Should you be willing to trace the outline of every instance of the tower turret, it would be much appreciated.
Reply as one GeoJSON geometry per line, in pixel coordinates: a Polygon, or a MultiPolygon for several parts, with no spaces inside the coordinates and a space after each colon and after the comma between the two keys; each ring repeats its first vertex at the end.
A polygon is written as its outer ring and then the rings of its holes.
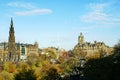
{"type": "Polygon", "coordinates": [[[78,38],[78,43],[80,44],[84,44],[84,37],[82,33],[80,33],[80,36],[78,38]]]}
{"type": "Polygon", "coordinates": [[[39,45],[38,42],[35,42],[34,44],[38,49],[39,45]]]}

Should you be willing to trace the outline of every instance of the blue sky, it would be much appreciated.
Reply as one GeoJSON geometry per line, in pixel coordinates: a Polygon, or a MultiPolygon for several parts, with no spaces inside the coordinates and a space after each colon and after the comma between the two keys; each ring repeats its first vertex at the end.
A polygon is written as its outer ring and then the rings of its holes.
{"type": "Polygon", "coordinates": [[[40,48],[43,48],[53,46],[66,49],[73,49],[74,45],[78,44],[77,43],[78,36],[80,35],[80,32],[82,32],[85,38],[85,41],[93,43],[95,41],[94,40],[106,42],[105,43],[110,46],[114,46],[117,43],[120,38],[120,1],[118,0],[0,0],[0,42],[7,41],[8,41],[9,30],[10,24],[10,18],[13,17],[14,24],[15,30],[16,42],[27,43],[34,43],[36,40],[39,44],[40,48]]]}

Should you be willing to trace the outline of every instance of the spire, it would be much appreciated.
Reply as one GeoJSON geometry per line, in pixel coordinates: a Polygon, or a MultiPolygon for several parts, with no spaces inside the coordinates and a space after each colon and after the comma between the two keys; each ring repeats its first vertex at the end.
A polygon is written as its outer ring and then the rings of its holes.
{"type": "Polygon", "coordinates": [[[9,43],[11,41],[15,42],[14,29],[13,25],[13,21],[11,17],[10,29],[9,32],[9,43]]]}
{"type": "Polygon", "coordinates": [[[13,21],[12,16],[11,18],[10,28],[10,32],[14,32],[13,21]]]}
{"type": "Polygon", "coordinates": [[[80,34],[82,37],[82,32],[80,34]]]}
{"type": "Polygon", "coordinates": [[[13,20],[11,16],[11,22],[10,26],[13,27],[13,20]]]}
{"type": "Polygon", "coordinates": [[[15,39],[14,32],[13,21],[11,17],[10,29],[9,33],[8,46],[8,58],[9,56],[8,60],[13,60],[14,58],[14,56],[16,52],[15,43],[15,39]]]}

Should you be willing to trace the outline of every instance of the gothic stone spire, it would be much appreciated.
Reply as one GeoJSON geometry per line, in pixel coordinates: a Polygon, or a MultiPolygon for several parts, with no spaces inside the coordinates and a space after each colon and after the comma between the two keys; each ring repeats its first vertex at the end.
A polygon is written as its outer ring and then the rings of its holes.
{"type": "Polygon", "coordinates": [[[16,51],[15,48],[15,39],[14,32],[13,21],[11,17],[10,29],[9,34],[8,47],[8,57],[9,61],[12,61],[14,57],[16,51]]]}

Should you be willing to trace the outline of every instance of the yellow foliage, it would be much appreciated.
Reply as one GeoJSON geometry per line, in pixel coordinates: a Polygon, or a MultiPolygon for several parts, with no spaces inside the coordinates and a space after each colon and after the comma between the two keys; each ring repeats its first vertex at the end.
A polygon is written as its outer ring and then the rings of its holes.
{"type": "Polygon", "coordinates": [[[0,74],[0,80],[13,80],[14,78],[13,74],[11,73],[6,72],[8,71],[2,71],[0,74]]]}
{"type": "MultiPolygon", "coordinates": [[[[42,78],[50,73],[52,74],[52,72],[49,72],[54,69],[55,70],[55,73],[59,74],[62,70],[57,66],[52,64],[53,65],[49,64],[47,65],[43,66],[45,67],[40,68],[36,68],[35,73],[36,77],[37,75],[37,80],[41,80],[42,78]]],[[[54,73],[54,72],[53,72],[53,73],[54,73]]]]}
{"type": "Polygon", "coordinates": [[[23,70],[27,70],[30,69],[29,65],[25,62],[20,62],[18,63],[17,63],[16,67],[18,72],[23,70]]]}
{"type": "Polygon", "coordinates": [[[4,66],[4,70],[8,72],[12,72],[11,73],[15,72],[16,68],[15,70],[16,66],[14,63],[10,62],[5,62],[4,66]]]}

